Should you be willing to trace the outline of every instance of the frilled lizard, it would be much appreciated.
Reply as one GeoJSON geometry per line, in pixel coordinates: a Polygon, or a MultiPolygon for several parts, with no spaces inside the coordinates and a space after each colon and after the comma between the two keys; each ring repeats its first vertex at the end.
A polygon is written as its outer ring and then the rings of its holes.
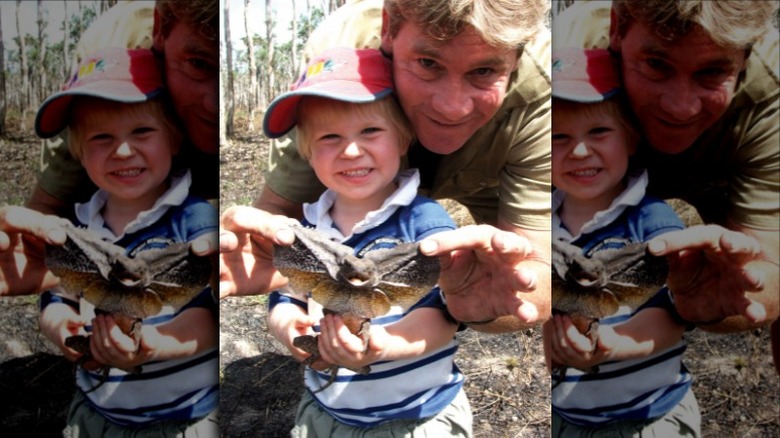
{"type": "Polygon", "coordinates": [[[552,306],[554,311],[570,315],[574,324],[580,332],[588,336],[596,349],[597,343],[596,330],[599,319],[616,313],[620,306],[627,306],[634,311],[659,291],[666,281],[668,266],[665,258],[654,256],[648,253],[646,243],[633,243],[620,248],[609,248],[596,251],[589,257],[583,254],[583,249],[555,238],[552,243],[552,306]]]}
{"type": "MultiPolygon", "coordinates": [[[[67,291],[84,299],[94,305],[97,313],[106,313],[112,316],[124,333],[132,337],[136,343],[136,349],[140,346],[140,325],[142,319],[159,313],[164,305],[169,305],[177,309],[185,305],[208,285],[211,271],[211,262],[208,257],[197,257],[189,251],[189,243],[180,243],[161,248],[138,252],[135,257],[126,256],[124,248],[102,240],[86,230],[77,227],[67,222],[62,223],[68,239],[63,245],[47,245],[45,259],[46,266],[60,278],[62,287],[67,291]]],[[[65,344],[83,354],[80,364],[91,360],[88,336],[76,335],[66,339],[65,344]]],[[[106,376],[109,368],[103,366],[103,371],[106,376]]]]}
{"type": "MultiPolygon", "coordinates": [[[[367,251],[363,257],[355,256],[353,248],[333,242],[314,230],[292,222],[291,227],[295,235],[295,242],[290,246],[274,246],[274,266],[289,279],[289,286],[295,291],[301,293],[311,293],[311,298],[322,305],[325,313],[339,314],[351,332],[362,338],[367,349],[370,319],[386,314],[394,304],[408,309],[429,292],[437,282],[440,266],[437,258],[424,256],[419,252],[417,243],[406,243],[390,248],[367,251]]],[[[294,345],[312,354],[303,364],[308,365],[320,359],[316,336],[307,335],[294,338],[294,345]]],[[[332,383],[338,371],[338,366],[330,366],[331,379],[320,390],[324,389],[332,383]]],[[[352,370],[362,374],[370,373],[370,366],[352,370]]]]}

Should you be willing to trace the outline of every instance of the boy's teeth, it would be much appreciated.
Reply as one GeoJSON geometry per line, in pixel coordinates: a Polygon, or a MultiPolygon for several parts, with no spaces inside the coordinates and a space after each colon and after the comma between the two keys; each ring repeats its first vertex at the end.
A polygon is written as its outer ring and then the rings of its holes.
{"type": "Polygon", "coordinates": [[[598,172],[597,171],[596,169],[587,169],[589,170],[584,170],[570,172],[575,176],[580,177],[589,177],[594,175],[598,172]]]}
{"type": "Polygon", "coordinates": [[[362,170],[358,170],[344,171],[343,173],[344,175],[352,177],[363,176],[367,174],[368,174],[369,170],[367,169],[360,169],[362,170]]]}
{"type": "Polygon", "coordinates": [[[129,170],[124,170],[115,172],[115,175],[116,174],[123,177],[129,177],[136,176],[141,173],[141,169],[133,169],[129,170]]]}

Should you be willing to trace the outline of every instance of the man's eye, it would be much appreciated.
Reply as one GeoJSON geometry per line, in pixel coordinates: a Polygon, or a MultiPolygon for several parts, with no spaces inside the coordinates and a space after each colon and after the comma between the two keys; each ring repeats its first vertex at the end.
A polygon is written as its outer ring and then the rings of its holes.
{"type": "Polygon", "coordinates": [[[185,60],[184,65],[184,70],[187,75],[196,80],[205,80],[210,78],[217,72],[212,63],[202,58],[193,57],[185,60]]]}
{"type": "Polygon", "coordinates": [[[483,68],[479,68],[472,71],[472,75],[478,76],[483,77],[492,75],[496,71],[492,68],[485,67],[483,68]]]}
{"type": "Polygon", "coordinates": [[[437,64],[434,60],[427,58],[420,58],[418,61],[421,66],[427,69],[435,68],[437,64]]]}

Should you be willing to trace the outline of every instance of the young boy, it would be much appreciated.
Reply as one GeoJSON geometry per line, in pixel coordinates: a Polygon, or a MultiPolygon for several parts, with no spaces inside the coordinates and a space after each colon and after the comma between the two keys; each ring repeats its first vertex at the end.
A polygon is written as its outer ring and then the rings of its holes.
{"type": "MultiPolygon", "coordinates": [[[[125,248],[128,255],[194,239],[218,231],[217,212],[208,202],[189,195],[190,171],[172,170],[173,157],[179,149],[182,136],[165,100],[161,73],[151,50],[103,49],[84,59],[78,71],[62,91],[51,96],[41,105],[36,120],[36,131],[40,137],[49,138],[67,127],[71,153],[79,160],[99,189],[86,204],[76,204],[71,221],[102,239],[125,248]]],[[[89,303],[60,289],[45,292],[41,299],[40,329],[71,360],[77,360],[82,354],[65,345],[65,338],[91,330],[90,350],[94,360],[110,368],[107,378],[92,367],[80,367],[77,372],[77,392],[69,412],[64,437],[104,436],[135,436],[140,431],[158,436],[180,436],[185,432],[216,436],[218,432],[214,418],[218,401],[217,308],[208,285],[203,291],[179,311],[165,305],[161,312],[142,321],[139,344],[120,330],[115,320],[107,315],[96,315],[89,303]],[[139,374],[126,371],[142,366],[139,374]]]]}
{"type": "MultiPolygon", "coordinates": [[[[361,50],[336,48],[325,52],[313,60],[293,89],[274,100],[266,113],[263,127],[266,135],[273,138],[282,136],[295,126],[300,154],[307,159],[320,180],[328,188],[315,203],[304,205],[304,224],[336,241],[352,247],[358,256],[372,250],[420,240],[436,232],[454,229],[455,225],[444,209],[434,201],[417,195],[419,176],[416,170],[399,171],[401,160],[413,138],[411,128],[393,95],[391,64],[378,50],[361,50]]],[[[331,375],[307,368],[305,380],[308,389],[300,404],[292,436],[368,436],[362,434],[412,433],[430,436],[471,436],[471,414],[468,401],[462,388],[464,377],[454,364],[456,323],[448,314],[437,287],[405,313],[395,306],[388,314],[371,320],[370,339],[366,350],[362,339],[348,331],[340,317],[330,315],[323,317],[315,302],[300,295],[274,292],[271,297],[268,329],[301,361],[310,355],[293,346],[293,339],[320,329],[319,351],[324,361],[340,366],[335,381],[327,385],[331,375]],[[344,367],[356,369],[371,364],[370,374],[360,375],[344,367]]]]}
{"type": "MultiPolygon", "coordinates": [[[[596,346],[575,328],[569,316],[557,315],[543,326],[549,365],[565,369],[564,376],[554,376],[552,436],[620,436],[627,431],[649,436],[699,436],[700,418],[696,401],[690,388],[692,378],[681,361],[685,345],[682,338],[686,327],[676,313],[667,288],[663,289],[633,313],[623,305],[616,314],[599,320],[596,346]],[[595,365],[597,372],[585,372],[595,365]]],[[[631,243],[645,242],[662,233],[683,228],[683,224],[671,208],[661,200],[645,196],[647,172],[630,172],[629,159],[637,144],[637,134],[626,114],[630,114],[621,102],[619,74],[610,54],[605,50],[562,49],[553,54],[553,73],[552,180],[556,189],[553,194],[553,238],[565,240],[581,248],[586,256],[607,248],[619,248],[631,243]]]]}

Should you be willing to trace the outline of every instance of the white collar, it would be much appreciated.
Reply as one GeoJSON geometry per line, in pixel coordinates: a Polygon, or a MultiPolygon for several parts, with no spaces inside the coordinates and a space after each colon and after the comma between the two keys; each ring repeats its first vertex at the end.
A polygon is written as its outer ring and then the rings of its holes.
{"type": "Polygon", "coordinates": [[[120,235],[116,235],[106,226],[101,212],[107,202],[108,194],[105,190],[99,189],[87,203],[77,203],[75,207],[76,217],[80,223],[86,224],[87,229],[105,240],[116,242],[124,236],[150,226],[162,217],[170,207],[182,205],[188,195],[190,186],[192,181],[190,171],[188,170],[182,176],[171,176],[171,186],[155,203],[151,209],[139,213],[137,217],[127,225],[120,235]]]}
{"type": "Polygon", "coordinates": [[[328,189],[320,197],[317,202],[304,204],[303,209],[304,216],[308,222],[314,225],[316,230],[324,234],[332,240],[343,242],[352,235],[360,233],[372,228],[384,222],[400,207],[409,205],[417,195],[417,190],[420,183],[419,171],[415,169],[408,169],[398,173],[396,180],[398,187],[384,202],[379,209],[367,213],[364,219],[355,224],[352,230],[345,230],[349,234],[344,234],[334,226],[330,211],[338,195],[332,190],[328,189]]]}
{"type": "Polygon", "coordinates": [[[645,169],[639,175],[627,177],[627,187],[614,199],[609,207],[605,210],[597,212],[592,219],[586,222],[582,227],[579,234],[574,236],[563,225],[558,212],[565,198],[565,193],[557,188],[552,195],[552,230],[554,238],[564,240],[570,242],[575,240],[582,235],[595,231],[606,226],[611,223],[621,215],[628,207],[636,206],[641,202],[645,195],[648,182],[648,175],[645,169]]]}

